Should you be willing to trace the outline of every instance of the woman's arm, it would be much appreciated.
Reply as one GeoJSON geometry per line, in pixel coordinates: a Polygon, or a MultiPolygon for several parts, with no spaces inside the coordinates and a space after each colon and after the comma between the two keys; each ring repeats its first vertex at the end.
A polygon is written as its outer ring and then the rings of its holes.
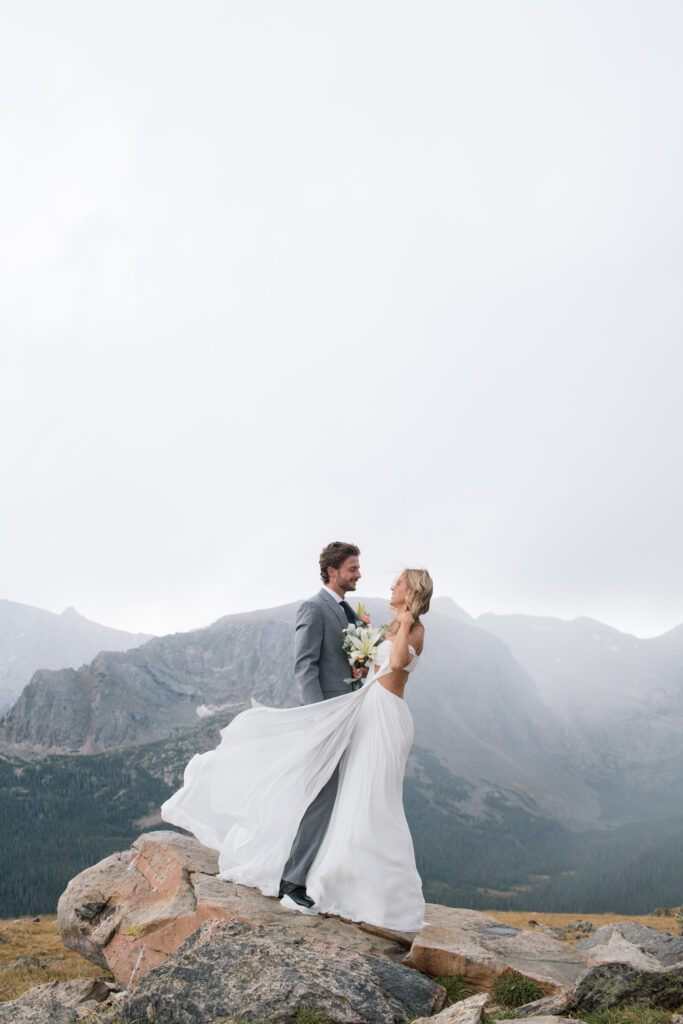
{"type": "Polygon", "coordinates": [[[394,635],[390,656],[390,669],[395,670],[403,669],[408,665],[411,660],[412,656],[409,650],[409,642],[411,629],[414,623],[413,615],[406,609],[397,613],[396,618],[400,624],[398,632],[394,635]]]}
{"type": "Polygon", "coordinates": [[[413,648],[418,656],[421,655],[424,644],[424,628],[421,624],[417,624],[412,627],[409,639],[413,648]]]}

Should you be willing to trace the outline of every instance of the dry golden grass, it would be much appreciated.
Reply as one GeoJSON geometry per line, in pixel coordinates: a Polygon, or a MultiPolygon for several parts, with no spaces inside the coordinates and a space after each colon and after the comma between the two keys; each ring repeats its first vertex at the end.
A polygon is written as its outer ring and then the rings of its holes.
{"type": "Polygon", "coordinates": [[[55,915],[41,915],[38,923],[27,917],[10,920],[0,920],[0,1002],[16,998],[31,987],[48,982],[95,976],[114,977],[106,971],[63,946],[60,939],[55,915]],[[39,958],[41,966],[12,968],[11,965],[24,956],[33,956],[39,958]]]}
{"type": "MultiPolygon", "coordinates": [[[[679,935],[679,924],[672,915],[668,917],[648,915],[641,916],[629,915],[622,915],[609,913],[597,914],[584,913],[564,914],[524,912],[512,911],[505,912],[497,911],[489,911],[490,914],[509,926],[532,931],[528,921],[534,920],[540,925],[545,925],[557,929],[562,928],[578,920],[591,922],[595,929],[611,923],[633,920],[644,926],[648,926],[657,930],[670,932],[675,935],[679,935]]],[[[567,939],[571,942],[576,941],[583,936],[567,939]]]]}

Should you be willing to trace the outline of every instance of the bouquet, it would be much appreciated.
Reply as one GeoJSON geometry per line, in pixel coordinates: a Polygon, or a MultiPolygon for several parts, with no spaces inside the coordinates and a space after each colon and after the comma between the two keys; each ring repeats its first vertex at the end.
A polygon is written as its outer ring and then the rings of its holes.
{"type": "MultiPolygon", "coordinates": [[[[384,638],[384,631],[380,629],[374,629],[371,625],[362,602],[358,604],[357,614],[362,620],[364,625],[350,624],[343,632],[342,647],[347,656],[350,666],[356,669],[362,669],[368,666],[375,660],[377,648],[384,638]]],[[[359,688],[363,683],[362,679],[354,677],[343,681],[352,683],[354,689],[359,688]]]]}

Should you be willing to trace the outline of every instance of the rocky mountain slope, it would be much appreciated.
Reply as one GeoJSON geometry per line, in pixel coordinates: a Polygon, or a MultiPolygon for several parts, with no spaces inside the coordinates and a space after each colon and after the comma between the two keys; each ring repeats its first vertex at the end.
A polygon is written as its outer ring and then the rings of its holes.
{"type": "Polygon", "coordinates": [[[84,618],[71,607],[59,615],[45,610],[6,600],[0,600],[0,714],[10,707],[37,669],[56,669],[79,666],[89,661],[101,650],[122,651],[138,646],[150,638],[145,634],[133,634],[101,625],[84,618]]]}
{"type": "MultiPolygon", "coordinates": [[[[683,630],[654,641],[636,641],[593,622],[516,621],[519,617],[483,617],[475,623],[454,601],[440,599],[430,614],[427,647],[406,692],[417,730],[407,773],[404,798],[425,890],[434,901],[476,907],[533,905],[540,910],[621,909],[640,913],[656,902],[680,902],[679,882],[683,868],[683,813],[671,796],[683,786],[683,767],[678,752],[683,703],[677,684],[678,665],[683,665],[683,630]],[[645,645],[641,673],[631,672],[632,662],[624,650],[639,658],[637,645],[645,645]],[[582,717],[574,690],[584,695],[586,713],[582,717]],[[574,715],[562,712],[562,699],[574,707],[574,715]],[[584,677],[592,672],[594,699],[584,677]]],[[[87,861],[106,855],[117,841],[129,841],[140,824],[157,824],[159,803],[177,786],[189,756],[216,744],[219,728],[255,697],[277,707],[298,702],[293,676],[293,625],[295,604],[225,617],[206,629],[155,639],[130,652],[101,654],[80,670],[38,671],[0,727],[0,811],[12,841],[6,843],[0,899],[8,914],[49,909],[62,882],[87,861]],[[78,829],[79,843],[75,850],[63,825],[78,829]]],[[[387,603],[369,600],[369,609],[377,625],[391,617],[387,603]]]]}
{"type": "Polygon", "coordinates": [[[33,753],[52,751],[92,753],[161,739],[179,728],[196,725],[200,714],[218,706],[236,709],[247,706],[252,696],[276,705],[295,703],[292,663],[292,624],[275,616],[255,619],[239,616],[221,620],[206,629],[154,639],[133,651],[101,653],[84,668],[36,672],[14,707],[0,723],[0,748],[33,753]]]}
{"type": "MultiPolygon", "coordinates": [[[[130,652],[101,654],[81,670],[38,671],[0,725],[0,751],[26,757],[53,753],[95,753],[161,739],[198,723],[198,717],[220,710],[236,711],[248,705],[252,697],[278,707],[299,702],[293,675],[293,622],[296,605],[225,617],[206,629],[155,639],[130,652]]],[[[554,719],[542,703],[533,682],[500,641],[448,607],[446,616],[437,611],[430,613],[429,638],[420,667],[406,694],[416,725],[416,744],[433,754],[455,774],[517,790],[536,805],[540,813],[576,821],[596,820],[598,809],[589,789],[573,770],[554,719]],[[573,777],[573,786],[567,787],[567,773],[573,777]]],[[[367,602],[374,621],[379,623],[390,618],[387,604],[371,600],[367,602]]]]}

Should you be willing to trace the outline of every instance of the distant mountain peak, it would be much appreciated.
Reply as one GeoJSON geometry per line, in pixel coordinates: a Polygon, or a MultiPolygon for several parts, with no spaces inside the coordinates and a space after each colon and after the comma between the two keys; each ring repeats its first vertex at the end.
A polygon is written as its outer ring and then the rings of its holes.
{"type": "Polygon", "coordinates": [[[451,598],[447,596],[440,596],[432,600],[431,605],[431,610],[448,617],[470,624],[474,624],[474,618],[462,608],[451,598]]]}
{"type": "Polygon", "coordinates": [[[148,634],[132,633],[103,625],[85,618],[72,605],[65,608],[61,614],[0,598],[0,716],[13,703],[38,669],[57,670],[68,667],[75,667],[90,661],[100,651],[121,651],[137,647],[151,638],[148,634]]]}

